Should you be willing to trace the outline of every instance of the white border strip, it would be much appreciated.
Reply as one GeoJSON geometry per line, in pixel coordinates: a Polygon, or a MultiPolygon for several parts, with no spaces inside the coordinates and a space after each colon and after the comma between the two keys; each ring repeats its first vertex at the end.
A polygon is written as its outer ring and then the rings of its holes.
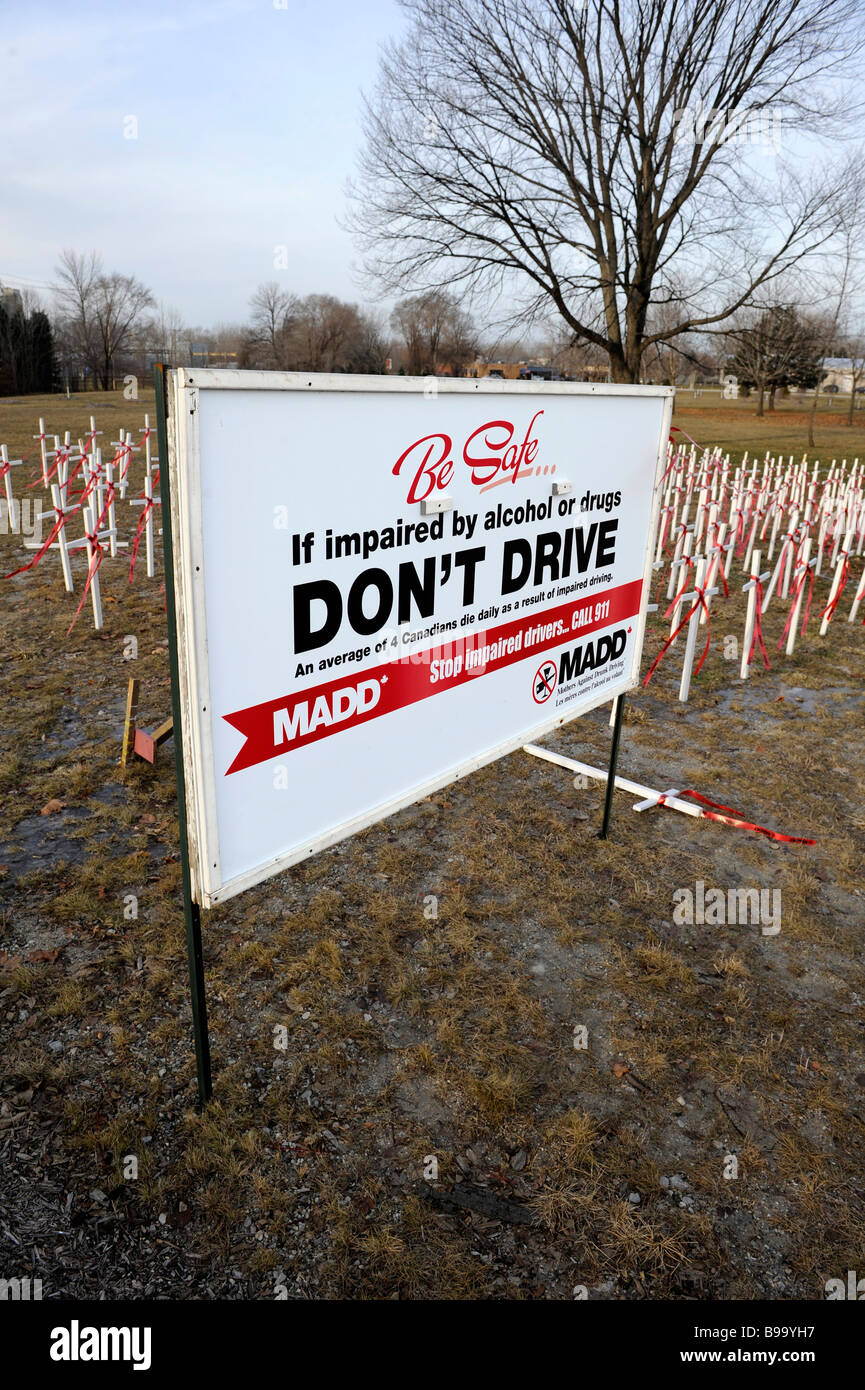
{"type": "Polygon", "coordinates": [[[671,386],[581,382],[556,382],[509,380],[489,377],[483,378],[420,377],[334,373],[311,373],[182,368],[175,373],[182,388],[193,385],[201,389],[278,390],[303,390],[421,394],[434,382],[437,394],[502,394],[664,397],[673,398],[676,389],[671,386]]]}

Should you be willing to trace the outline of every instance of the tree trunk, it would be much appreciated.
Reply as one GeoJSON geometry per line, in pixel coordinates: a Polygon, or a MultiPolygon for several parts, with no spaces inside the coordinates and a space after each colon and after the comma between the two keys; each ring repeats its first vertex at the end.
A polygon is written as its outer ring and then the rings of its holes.
{"type": "Polygon", "coordinates": [[[611,382],[619,384],[635,384],[639,382],[641,362],[639,356],[635,362],[629,363],[626,359],[624,353],[614,352],[608,352],[611,382]]]}

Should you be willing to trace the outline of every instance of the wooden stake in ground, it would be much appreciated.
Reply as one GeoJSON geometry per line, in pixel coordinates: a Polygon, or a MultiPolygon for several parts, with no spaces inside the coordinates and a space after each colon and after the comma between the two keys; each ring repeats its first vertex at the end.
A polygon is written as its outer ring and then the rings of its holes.
{"type": "Polygon", "coordinates": [[[128,685],[121,755],[121,764],[125,766],[132,748],[135,731],[135,718],[137,710],[139,684],[137,679],[131,677],[128,685]]]}
{"type": "Polygon", "coordinates": [[[128,685],[121,758],[121,764],[126,766],[132,754],[154,764],[158,747],[173,735],[173,720],[171,716],[155,729],[152,734],[137,727],[136,718],[139,690],[138,679],[131,678],[128,685]]]}

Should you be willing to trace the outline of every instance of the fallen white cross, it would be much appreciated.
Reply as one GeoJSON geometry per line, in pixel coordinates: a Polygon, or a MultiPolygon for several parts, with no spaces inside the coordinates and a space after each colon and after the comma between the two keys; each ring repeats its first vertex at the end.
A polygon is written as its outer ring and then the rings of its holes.
{"type": "MultiPolygon", "coordinates": [[[[810,845],[816,843],[813,839],[791,836],[767,828],[746,820],[734,809],[714,802],[693,790],[682,792],[676,789],[661,792],[617,775],[614,779],[615,788],[644,798],[632,808],[640,812],[663,806],[698,819],[705,818],[737,828],[749,830],[780,842],[810,845]],[[692,797],[703,804],[695,806],[692,802],[684,800],[685,795],[692,797]]],[[[523,752],[598,781],[608,782],[608,773],[577,760],[571,759],[534,744],[523,745],[523,752]]]]}

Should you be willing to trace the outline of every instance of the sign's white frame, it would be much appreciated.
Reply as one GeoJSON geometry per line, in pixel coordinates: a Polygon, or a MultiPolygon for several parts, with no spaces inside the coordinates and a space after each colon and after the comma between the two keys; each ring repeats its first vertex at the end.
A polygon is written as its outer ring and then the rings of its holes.
{"type": "Polygon", "coordinates": [[[628,691],[638,685],[662,475],[670,429],[675,388],[666,386],[435,378],[437,394],[606,396],[666,398],[656,463],[651,516],[647,518],[642,597],[631,669],[576,711],[549,718],[435,778],[223,883],[220,867],[213,750],[209,723],[210,699],[200,476],[199,394],[210,390],[401,393],[423,397],[427,378],[203,369],[177,369],[167,372],[168,418],[168,464],[172,516],[163,522],[172,527],[184,770],[186,785],[189,856],[194,900],[207,909],[410,805],[628,691]]]}

